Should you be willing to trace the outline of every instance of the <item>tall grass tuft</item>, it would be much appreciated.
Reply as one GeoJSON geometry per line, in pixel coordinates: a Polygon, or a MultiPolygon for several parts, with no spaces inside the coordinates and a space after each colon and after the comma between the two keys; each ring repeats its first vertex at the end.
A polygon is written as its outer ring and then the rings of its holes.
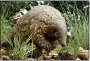
{"type": "Polygon", "coordinates": [[[69,37],[67,41],[68,41],[68,46],[70,46],[73,47],[75,55],[77,55],[78,52],[78,49],[79,47],[83,47],[84,49],[87,49],[89,44],[88,43],[89,43],[89,40],[88,39],[89,36],[87,35],[90,34],[88,33],[89,31],[88,31],[88,22],[89,22],[89,19],[88,18],[90,17],[88,16],[88,10],[87,9],[83,9],[82,10],[77,8],[77,5],[75,1],[74,6],[72,8],[73,9],[73,12],[70,12],[70,7],[69,6],[66,7],[68,8],[68,11],[65,11],[64,16],[65,16],[69,30],[68,32],[70,32],[69,37]],[[82,11],[83,10],[83,11],[82,11]]]}
{"type": "MultiPolygon", "coordinates": [[[[1,45],[5,43],[8,43],[8,45],[4,47],[8,47],[8,50],[7,50],[8,52],[7,53],[9,56],[12,56],[12,58],[11,59],[16,59],[17,60],[17,59],[26,59],[26,57],[27,57],[33,53],[32,51],[35,49],[34,47],[33,44],[29,44],[28,46],[27,43],[28,41],[24,41],[23,43],[20,42],[21,41],[14,37],[13,43],[14,42],[14,46],[11,39],[10,39],[10,34],[9,33],[11,31],[12,27],[10,26],[9,21],[10,19],[7,19],[7,16],[9,16],[10,13],[9,13],[9,10],[10,8],[9,9],[7,4],[4,4],[4,5],[1,4],[1,6],[0,7],[1,9],[0,9],[0,20],[1,20],[1,39],[0,42],[1,42],[1,44],[0,47],[3,47],[1,45]],[[10,45],[10,46],[9,46],[10,45]]],[[[0,2],[1,3],[1,2],[0,2]]]]}
{"type": "Polygon", "coordinates": [[[7,16],[9,15],[8,11],[9,13],[9,8],[6,6],[1,5],[0,8],[1,6],[0,14],[1,26],[1,44],[6,43],[4,42],[8,42],[11,46],[12,45],[11,41],[9,37],[9,32],[11,28],[9,24],[8,23],[7,16]]]}

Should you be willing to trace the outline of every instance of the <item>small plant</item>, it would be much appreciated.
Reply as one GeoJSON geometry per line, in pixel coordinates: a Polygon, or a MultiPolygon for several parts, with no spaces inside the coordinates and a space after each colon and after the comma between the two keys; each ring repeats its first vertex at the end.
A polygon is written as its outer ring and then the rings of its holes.
{"type": "Polygon", "coordinates": [[[24,41],[22,44],[21,41],[16,38],[14,38],[14,45],[12,50],[10,50],[11,52],[9,53],[13,55],[13,58],[11,59],[26,59],[30,54],[31,56],[32,52],[35,48],[33,46],[33,49],[31,44],[27,45],[27,41],[24,41]]]}

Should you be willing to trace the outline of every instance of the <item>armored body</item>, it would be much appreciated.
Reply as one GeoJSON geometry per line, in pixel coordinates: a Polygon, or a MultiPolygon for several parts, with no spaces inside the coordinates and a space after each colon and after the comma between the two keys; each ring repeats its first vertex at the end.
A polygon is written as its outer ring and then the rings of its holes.
{"type": "Polygon", "coordinates": [[[34,44],[38,47],[44,49],[49,52],[50,51],[55,48],[57,44],[60,44],[62,46],[66,46],[67,31],[66,22],[62,15],[61,14],[58,10],[50,6],[42,5],[38,6],[36,6],[29,11],[19,19],[16,21],[16,23],[13,28],[13,32],[14,36],[19,37],[19,38],[22,42],[25,41],[31,36],[31,39],[29,40],[33,40],[34,44]]]}

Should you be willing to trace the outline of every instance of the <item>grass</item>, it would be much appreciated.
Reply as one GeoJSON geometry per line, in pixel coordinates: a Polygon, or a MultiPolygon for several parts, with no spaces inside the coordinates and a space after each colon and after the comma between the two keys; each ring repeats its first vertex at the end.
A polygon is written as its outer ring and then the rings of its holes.
{"type": "MultiPolygon", "coordinates": [[[[89,31],[88,31],[89,29],[88,29],[88,22],[89,22],[89,19],[88,18],[90,17],[88,15],[87,13],[89,11],[86,9],[84,10],[84,12],[81,11],[80,9],[77,8],[77,5],[76,2],[74,4],[75,4],[75,6],[73,6],[73,9],[75,9],[75,11],[73,11],[73,13],[70,12],[70,9],[68,9],[68,11],[64,13],[64,15],[67,21],[68,28],[71,28],[71,31],[68,31],[71,32],[71,36],[68,39],[69,42],[68,42],[68,46],[70,46],[73,47],[75,55],[77,55],[78,52],[78,49],[79,47],[83,47],[84,49],[87,49],[89,44],[88,43],[89,43],[89,37],[88,34],[89,34],[89,31]],[[72,31],[72,32],[71,32],[72,31]]],[[[67,8],[69,8],[68,6],[67,8]]]]}
{"type": "MultiPolygon", "coordinates": [[[[32,44],[28,45],[27,44],[28,41],[26,41],[22,43],[21,43],[19,39],[18,41],[18,39],[14,37],[14,42],[13,40],[14,44],[14,47],[12,41],[11,40],[9,34],[10,36],[9,32],[11,31],[11,28],[7,21],[8,21],[7,18],[7,16],[10,14],[8,13],[10,8],[9,8],[6,6],[1,6],[1,13],[0,11],[1,15],[0,19],[1,21],[1,42],[0,40],[1,44],[5,43],[5,42],[9,44],[7,47],[8,47],[8,53],[10,56],[13,55],[12,59],[26,59],[26,58],[28,55],[28,53],[33,54],[31,52],[36,48],[33,48],[33,44],[31,45],[32,44]],[[10,45],[10,46],[9,47],[9,45],[10,45]]],[[[1,47],[1,46],[0,45],[0,47],[1,47]]]]}
{"type": "Polygon", "coordinates": [[[1,43],[8,42],[12,45],[12,44],[9,38],[9,32],[11,28],[8,24],[7,21],[9,21],[5,18],[9,15],[8,14],[9,9],[6,7],[2,6],[1,9],[0,15],[1,13],[0,17],[1,15],[0,19],[1,21],[1,43]]]}
{"type": "MultiPolygon", "coordinates": [[[[83,12],[79,9],[78,10],[77,5],[75,2],[74,5],[73,7],[72,5],[73,13],[71,13],[70,8],[70,6],[66,6],[69,4],[67,2],[67,5],[65,5],[68,9],[68,11],[62,10],[65,12],[63,13],[65,18],[66,19],[69,30],[72,28],[71,36],[68,37],[67,42],[68,40],[68,44],[67,48],[64,49],[66,50],[67,49],[68,50],[74,53],[75,55],[76,56],[77,56],[78,48],[79,47],[84,47],[82,48],[87,49],[88,47],[88,42],[89,42],[88,38],[89,40],[88,35],[89,33],[88,28],[88,24],[89,20],[88,17],[89,17],[87,13],[88,10],[84,9],[86,10],[83,12]]],[[[11,54],[17,58],[15,59],[20,59],[18,58],[23,59],[27,59],[25,58],[29,55],[27,54],[30,53],[32,57],[33,49],[35,49],[33,44],[27,45],[26,43],[28,42],[25,42],[21,43],[20,40],[19,40],[15,38],[14,42],[15,46],[13,46],[12,41],[10,39],[9,34],[8,34],[11,29],[10,25],[8,25],[7,18],[6,17],[10,14],[8,13],[10,8],[3,6],[1,6],[1,10],[0,11],[1,11],[0,15],[1,19],[0,17],[1,23],[1,44],[7,42],[12,46],[8,48],[10,48],[10,49],[8,53],[11,54]]],[[[64,8],[62,7],[62,9],[66,9],[64,8]]],[[[31,39],[27,39],[27,41],[29,40],[31,39]]],[[[58,48],[59,50],[59,47],[58,48]]]]}
{"type": "MultiPolygon", "coordinates": [[[[10,54],[13,54],[13,57],[15,57],[11,59],[15,59],[14,58],[17,59],[26,59],[26,57],[27,57],[31,54],[32,55],[32,51],[35,49],[32,44],[34,43],[27,45],[27,41],[24,41],[22,44],[20,41],[20,39],[19,41],[16,37],[15,39],[14,42],[15,40],[14,44],[15,44],[13,48],[13,51],[12,49],[10,54]]],[[[31,57],[32,57],[33,56],[31,56],[31,57]]]]}

